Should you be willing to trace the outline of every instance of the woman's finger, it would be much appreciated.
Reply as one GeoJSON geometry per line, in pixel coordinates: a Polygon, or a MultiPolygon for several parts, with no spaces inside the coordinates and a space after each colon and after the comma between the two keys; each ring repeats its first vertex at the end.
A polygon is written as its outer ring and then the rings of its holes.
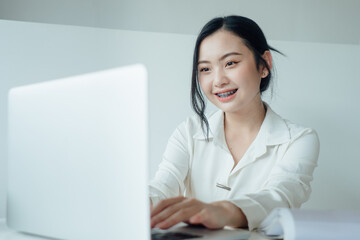
{"type": "Polygon", "coordinates": [[[153,227],[159,223],[163,222],[165,220],[181,209],[185,207],[184,204],[181,204],[185,201],[184,200],[182,201],[173,203],[172,205],[169,205],[160,212],[152,217],[151,218],[151,227],[153,227]]]}
{"type": "Polygon", "coordinates": [[[181,222],[185,222],[189,220],[193,215],[198,213],[202,208],[202,206],[198,204],[199,205],[193,205],[185,207],[178,208],[174,213],[166,218],[162,221],[155,225],[155,227],[163,229],[167,229],[181,222]]]}
{"type": "Polygon", "coordinates": [[[161,212],[168,207],[184,200],[185,198],[182,196],[178,196],[180,197],[171,198],[160,201],[155,207],[154,205],[151,211],[151,217],[155,216],[156,215],[161,212]]]}
{"type": "Polygon", "coordinates": [[[218,216],[212,211],[216,210],[212,208],[204,208],[204,209],[195,215],[190,218],[189,221],[192,224],[201,224],[210,229],[220,229],[224,227],[226,225],[220,221],[223,216],[218,216]]]}

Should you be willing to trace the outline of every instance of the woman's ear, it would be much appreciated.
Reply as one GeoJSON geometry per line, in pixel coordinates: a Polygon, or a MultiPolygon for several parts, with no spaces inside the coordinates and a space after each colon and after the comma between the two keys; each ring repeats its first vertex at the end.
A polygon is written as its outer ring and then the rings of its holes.
{"type": "MultiPolygon", "coordinates": [[[[263,60],[264,59],[268,66],[271,71],[272,68],[272,56],[270,51],[268,50],[266,50],[262,56],[263,60]]],[[[269,71],[264,65],[262,68],[262,78],[266,77],[267,75],[268,77],[269,71]]]]}

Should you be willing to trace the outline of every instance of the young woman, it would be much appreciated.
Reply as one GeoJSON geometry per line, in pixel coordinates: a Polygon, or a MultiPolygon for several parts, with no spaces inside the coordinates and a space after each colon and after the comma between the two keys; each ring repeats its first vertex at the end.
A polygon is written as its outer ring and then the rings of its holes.
{"type": "Polygon", "coordinates": [[[269,105],[262,101],[261,94],[268,88],[271,79],[272,57],[270,50],[275,50],[268,45],[263,33],[257,24],[248,18],[237,16],[230,16],[222,18],[216,18],[207,23],[201,31],[196,42],[193,61],[193,71],[191,93],[193,107],[197,115],[189,118],[178,127],[170,138],[156,177],[150,184],[150,198],[152,203],[151,226],[166,229],[180,222],[203,225],[212,229],[221,228],[225,226],[240,227],[247,227],[251,230],[257,228],[262,220],[276,207],[298,208],[308,199],[311,191],[310,185],[317,162],[319,151],[319,140],[314,130],[300,126],[282,118],[272,111],[269,105]],[[202,93],[215,105],[220,109],[216,112],[205,116],[205,102],[202,93]]]}

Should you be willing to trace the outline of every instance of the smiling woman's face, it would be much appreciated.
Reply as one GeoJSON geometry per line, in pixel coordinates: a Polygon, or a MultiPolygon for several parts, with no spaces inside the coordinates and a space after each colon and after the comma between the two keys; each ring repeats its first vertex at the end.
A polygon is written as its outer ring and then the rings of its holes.
{"type": "Polygon", "coordinates": [[[261,65],[258,70],[255,61],[254,56],[251,50],[246,46],[241,38],[233,33],[225,30],[219,30],[202,41],[199,51],[198,73],[200,86],[205,95],[212,103],[225,112],[235,112],[242,111],[261,101],[260,90],[259,92],[261,78],[267,76],[268,72],[266,68],[261,65]]]}

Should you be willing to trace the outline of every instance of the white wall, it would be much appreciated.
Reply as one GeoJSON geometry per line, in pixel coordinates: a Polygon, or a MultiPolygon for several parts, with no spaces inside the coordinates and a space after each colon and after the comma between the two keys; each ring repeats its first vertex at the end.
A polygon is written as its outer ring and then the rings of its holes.
{"type": "MultiPolygon", "coordinates": [[[[127,31],[5,21],[0,21],[0,30],[2,34],[0,41],[0,177],[0,218],[5,216],[6,160],[6,91],[13,86],[48,80],[81,73],[99,70],[137,62],[144,62],[149,69],[150,81],[150,152],[151,164],[150,175],[153,176],[169,136],[177,125],[191,113],[189,99],[190,76],[192,53],[195,37],[188,35],[127,31]]],[[[306,204],[306,208],[333,209],[353,209],[360,210],[360,191],[360,177],[356,172],[360,165],[358,149],[360,113],[356,105],[360,98],[357,90],[360,86],[360,81],[357,69],[359,62],[358,57],[360,53],[359,45],[348,45],[271,41],[274,46],[285,53],[287,57],[274,55],[278,78],[274,87],[274,96],[270,103],[279,114],[295,122],[315,128],[320,135],[321,147],[319,166],[315,171],[314,192],[310,201],[306,204]]]]}

